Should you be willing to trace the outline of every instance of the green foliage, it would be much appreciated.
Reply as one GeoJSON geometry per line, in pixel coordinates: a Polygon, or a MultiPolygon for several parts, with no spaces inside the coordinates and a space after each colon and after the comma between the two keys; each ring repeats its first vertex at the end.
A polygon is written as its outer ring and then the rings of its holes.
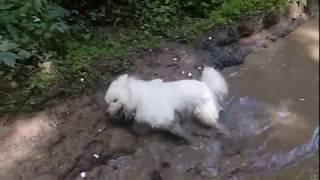
{"type": "MultiPolygon", "coordinates": [[[[32,57],[39,61],[48,47],[48,50],[62,38],[56,38],[68,32],[68,27],[66,23],[63,19],[68,13],[65,9],[57,5],[46,0],[0,0],[0,63],[2,62],[6,65],[14,68],[17,61],[24,64],[24,61],[32,57]]],[[[61,46],[62,44],[57,43],[61,46]]]]}
{"type": "Polygon", "coordinates": [[[223,2],[223,0],[154,0],[156,1],[147,0],[145,1],[139,0],[137,1],[128,1],[128,3],[118,8],[113,9],[113,14],[121,20],[125,21],[129,21],[133,22],[138,25],[140,29],[141,29],[147,33],[155,33],[158,35],[169,35],[173,27],[178,27],[178,24],[185,21],[188,18],[208,18],[211,12],[217,9],[223,2]]]}
{"type": "MultiPolygon", "coordinates": [[[[111,33],[108,37],[104,38],[89,37],[85,36],[88,34],[81,35],[84,37],[82,40],[71,40],[66,43],[66,48],[68,52],[65,58],[69,61],[57,61],[60,72],[66,72],[73,78],[81,76],[86,76],[90,73],[90,69],[89,65],[93,63],[93,59],[113,59],[114,61],[124,61],[120,63],[127,64],[126,62],[130,52],[134,51],[136,49],[140,49],[156,47],[161,44],[158,38],[148,35],[147,35],[140,31],[129,30],[125,30],[115,33],[111,33]]],[[[105,71],[113,72],[115,69],[113,68],[121,68],[112,66],[112,62],[106,63],[110,65],[105,71]]],[[[119,64],[118,62],[114,64],[119,64]]],[[[122,67],[127,68],[129,67],[122,67]]]]}
{"type": "Polygon", "coordinates": [[[26,61],[32,59],[31,64],[37,64],[38,62],[45,61],[49,50],[56,52],[61,56],[65,54],[65,35],[69,33],[71,27],[79,27],[79,21],[74,21],[72,25],[68,24],[66,17],[70,17],[71,12],[76,15],[74,19],[80,19],[81,14],[88,18],[85,21],[97,22],[101,19],[115,25],[127,26],[131,24],[141,31],[146,35],[162,36],[171,38],[182,37],[188,39],[193,39],[198,36],[201,32],[208,30],[216,24],[230,22],[232,18],[251,11],[257,11],[275,7],[285,0],[267,0],[263,1],[257,0],[184,0],[127,0],[89,1],[85,0],[77,1],[55,0],[57,1],[39,0],[0,0],[0,63],[4,64],[10,67],[14,68],[16,63],[25,64],[31,61],[26,61]],[[71,8],[77,8],[71,11],[64,9],[61,5],[71,8]]]}
{"type": "Polygon", "coordinates": [[[188,40],[192,41],[198,38],[202,33],[211,29],[216,25],[226,24],[230,23],[239,16],[251,13],[255,13],[273,9],[281,6],[286,4],[287,0],[267,0],[263,1],[259,0],[240,0],[242,1],[234,0],[225,0],[216,10],[211,12],[207,18],[201,18],[203,19],[195,18],[189,18],[187,22],[183,23],[183,24],[179,29],[180,36],[182,36],[188,40]]]}

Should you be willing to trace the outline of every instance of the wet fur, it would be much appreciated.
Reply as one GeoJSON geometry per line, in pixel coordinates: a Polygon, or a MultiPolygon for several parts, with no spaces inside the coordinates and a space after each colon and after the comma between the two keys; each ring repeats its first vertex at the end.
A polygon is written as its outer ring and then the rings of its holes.
{"type": "Polygon", "coordinates": [[[131,77],[126,74],[120,76],[111,83],[106,93],[105,98],[107,105],[107,113],[114,118],[122,114],[128,117],[133,116],[134,121],[138,123],[148,124],[153,128],[170,131],[173,134],[180,136],[188,140],[191,138],[180,126],[178,121],[184,121],[176,115],[186,111],[191,113],[198,121],[207,126],[220,128],[222,126],[218,123],[219,113],[221,109],[221,104],[228,92],[227,84],[221,74],[211,67],[205,67],[202,73],[201,80],[183,80],[168,82],[158,79],[147,81],[142,80],[135,77],[131,77]]]}

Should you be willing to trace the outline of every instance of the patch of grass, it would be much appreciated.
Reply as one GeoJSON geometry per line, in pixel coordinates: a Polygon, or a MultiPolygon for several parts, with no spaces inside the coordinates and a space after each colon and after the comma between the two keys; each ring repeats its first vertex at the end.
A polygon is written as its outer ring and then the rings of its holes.
{"type": "Polygon", "coordinates": [[[231,23],[239,17],[248,14],[257,13],[272,10],[280,7],[287,4],[288,0],[263,0],[265,1],[257,0],[225,0],[220,7],[215,10],[211,12],[208,18],[188,18],[184,19],[178,27],[171,29],[169,33],[171,37],[181,37],[186,39],[187,41],[192,42],[198,39],[203,33],[208,31],[217,25],[226,25],[231,23]]]}
{"type": "Polygon", "coordinates": [[[49,63],[43,63],[46,64],[50,64],[51,68],[49,72],[42,67],[42,70],[33,72],[28,80],[23,83],[18,91],[2,100],[0,112],[10,112],[18,110],[32,110],[32,107],[44,101],[45,96],[53,84],[58,84],[64,91],[76,94],[89,87],[94,87],[97,82],[101,81],[105,73],[112,74],[118,73],[130,68],[129,56],[132,51],[139,49],[151,48],[158,47],[161,43],[160,39],[144,34],[138,31],[122,31],[110,35],[106,38],[99,39],[93,35],[89,38],[79,38],[71,40],[66,43],[66,50],[67,54],[62,58],[56,59],[49,63]],[[104,66],[100,73],[95,66],[104,66]]]}
{"type": "Polygon", "coordinates": [[[56,82],[57,78],[57,72],[53,69],[49,69],[49,67],[42,67],[42,68],[37,70],[37,71],[32,72],[32,73],[27,81],[23,82],[21,82],[20,86],[22,87],[20,88],[16,91],[7,95],[8,96],[1,97],[0,110],[0,112],[6,113],[7,112],[13,112],[19,110],[19,111],[30,110],[30,108],[34,105],[35,105],[39,104],[39,102],[43,101],[45,97],[43,96],[45,91],[52,85],[56,82]]]}
{"type": "MultiPolygon", "coordinates": [[[[161,45],[161,40],[156,37],[150,36],[152,35],[147,35],[140,31],[126,31],[128,30],[111,34],[105,38],[100,39],[94,36],[91,37],[91,38],[79,40],[72,40],[66,43],[67,50],[67,54],[63,60],[56,61],[56,65],[60,73],[60,74],[64,74],[72,78],[78,77],[78,78],[91,75],[94,70],[91,65],[98,61],[103,64],[108,65],[105,70],[107,72],[119,72],[124,70],[128,68],[129,64],[128,58],[131,52],[138,49],[152,48],[157,47],[161,45]]],[[[67,76],[62,75],[63,79],[67,76]]]]}
{"type": "Polygon", "coordinates": [[[160,41],[159,39],[150,35],[146,35],[142,32],[136,31],[127,31],[125,32],[121,32],[110,34],[107,38],[99,39],[97,37],[93,37],[85,40],[71,40],[66,43],[67,50],[67,54],[65,58],[71,62],[66,62],[72,64],[73,68],[79,68],[89,60],[87,59],[94,58],[104,57],[113,58],[117,57],[120,58],[124,58],[128,57],[129,53],[135,49],[148,48],[156,47],[160,41]]]}
{"type": "Polygon", "coordinates": [[[23,97],[26,97],[25,100],[29,99],[27,103],[31,105],[37,104],[39,101],[43,99],[43,97],[42,95],[44,90],[45,90],[53,84],[56,80],[56,72],[48,72],[41,70],[41,71],[34,73],[28,81],[26,82],[25,87],[21,92],[23,97]]]}

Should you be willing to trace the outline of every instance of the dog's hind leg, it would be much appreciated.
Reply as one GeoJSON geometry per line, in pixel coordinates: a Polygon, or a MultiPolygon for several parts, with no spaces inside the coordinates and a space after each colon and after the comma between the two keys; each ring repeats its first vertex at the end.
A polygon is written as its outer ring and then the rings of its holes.
{"type": "Polygon", "coordinates": [[[219,111],[214,103],[210,101],[207,102],[203,104],[198,105],[195,109],[193,113],[193,114],[198,121],[202,124],[209,127],[216,127],[217,123],[218,124],[217,120],[219,117],[219,111]]]}
{"type": "Polygon", "coordinates": [[[192,136],[190,135],[182,128],[178,122],[174,122],[174,123],[167,127],[165,129],[169,131],[170,133],[183,139],[189,144],[192,144],[194,141],[192,136]]]}
{"type": "Polygon", "coordinates": [[[197,120],[204,125],[207,126],[218,129],[220,132],[226,135],[229,135],[229,131],[225,128],[226,127],[218,122],[219,115],[219,111],[213,102],[207,102],[207,103],[200,105],[194,110],[194,115],[197,120]]]}
{"type": "Polygon", "coordinates": [[[181,138],[187,142],[188,144],[192,144],[194,141],[192,136],[186,132],[184,128],[182,128],[180,124],[183,120],[182,114],[178,113],[180,112],[175,112],[175,121],[173,121],[173,123],[168,126],[167,125],[164,129],[168,131],[172,134],[181,138]]]}

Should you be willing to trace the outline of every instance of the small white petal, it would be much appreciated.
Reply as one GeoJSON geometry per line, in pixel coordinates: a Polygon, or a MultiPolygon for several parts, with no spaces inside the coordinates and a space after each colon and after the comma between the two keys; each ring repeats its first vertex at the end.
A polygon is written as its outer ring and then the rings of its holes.
{"type": "Polygon", "coordinates": [[[187,75],[188,77],[192,77],[192,73],[189,72],[187,75]]]}
{"type": "Polygon", "coordinates": [[[99,158],[99,155],[97,154],[93,154],[93,157],[97,159],[99,158]]]}
{"type": "Polygon", "coordinates": [[[83,179],[84,178],[86,177],[86,172],[81,172],[80,175],[83,179]]]}
{"type": "Polygon", "coordinates": [[[286,117],[291,114],[290,113],[290,112],[278,112],[278,116],[282,118],[286,117]]]}
{"type": "Polygon", "coordinates": [[[185,74],[185,71],[183,71],[180,73],[185,74]]]}
{"type": "Polygon", "coordinates": [[[212,40],[212,37],[210,36],[209,35],[208,40],[212,40]]]}

